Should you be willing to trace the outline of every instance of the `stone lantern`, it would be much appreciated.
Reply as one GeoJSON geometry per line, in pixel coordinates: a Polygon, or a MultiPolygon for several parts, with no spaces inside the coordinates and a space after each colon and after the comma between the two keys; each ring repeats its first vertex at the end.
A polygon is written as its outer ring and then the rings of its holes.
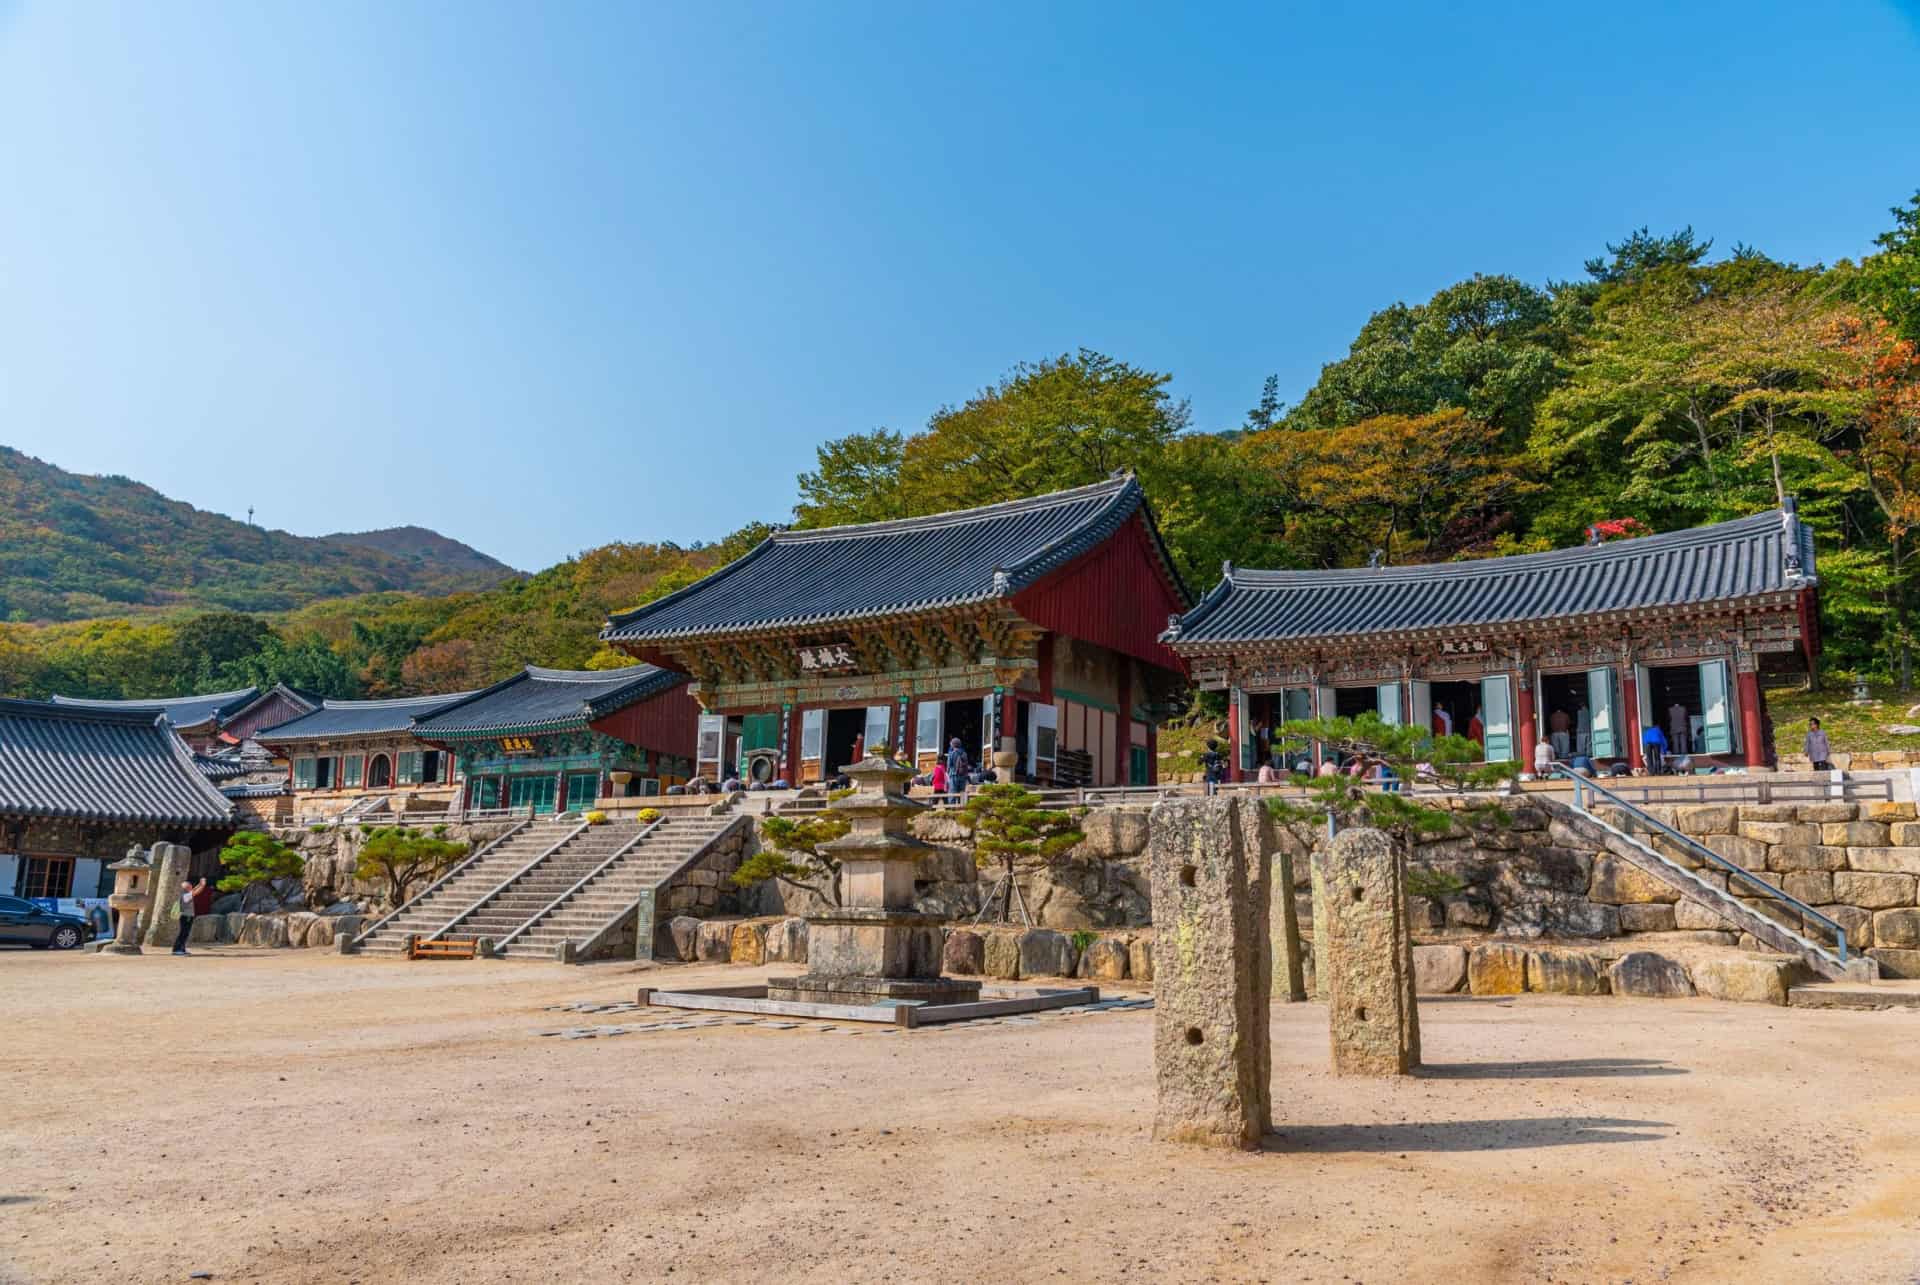
{"type": "Polygon", "coordinates": [[[115,881],[108,903],[115,914],[115,934],[113,940],[103,948],[104,952],[126,955],[142,954],[138,939],[140,913],[150,902],[152,895],[152,864],[139,848],[129,848],[125,858],[107,867],[114,873],[115,881]]]}
{"type": "Polygon", "coordinates": [[[942,976],[942,919],[913,911],[915,873],[930,847],[908,833],[909,819],[925,808],[901,793],[913,771],[885,757],[871,756],[844,770],[854,784],[854,794],[828,803],[829,814],[849,820],[850,832],[821,848],[840,864],[843,906],[808,915],[808,973],[798,977],[768,980],[769,999],[868,1006],[892,1000],[942,1004],[976,1001],[981,983],[942,976]]]}

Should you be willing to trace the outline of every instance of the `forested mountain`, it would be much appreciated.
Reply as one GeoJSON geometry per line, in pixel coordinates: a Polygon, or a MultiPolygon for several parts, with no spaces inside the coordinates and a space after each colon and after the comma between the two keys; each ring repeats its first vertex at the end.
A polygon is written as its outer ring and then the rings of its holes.
{"type": "Polygon", "coordinates": [[[489,587],[517,574],[511,568],[460,543],[419,528],[311,538],[258,527],[195,508],[124,477],[71,474],[11,448],[0,447],[0,618],[12,621],[58,621],[192,608],[266,612],[290,609],[315,600],[383,590],[441,593],[489,587]]]}
{"type": "MultiPolygon", "coordinates": [[[[1920,193],[1860,260],[1819,267],[1785,263],[1743,244],[1719,255],[1689,228],[1667,236],[1635,231],[1588,262],[1580,280],[1532,284],[1507,275],[1477,274],[1422,301],[1381,307],[1292,408],[1270,378],[1241,423],[1195,428],[1189,406],[1170,395],[1171,376],[1086,350],[1021,364],[959,405],[940,406],[920,429],[861,431],[820,445],[792,514],[801,527],[889,519],[1018,498],[1134,470],[1147,488],[1173,556],[1196,592],[1213,585],[1226,558],[1242,566],[1327,567],[1469,558],[1577,545],[1591,525],[1609,532],[1673,530],[1765,511],[1791,493],[1817,534],[1828,672],[1910,683],[1920,501],[1920,193]]],[[[595,639],[603,618],[684,585],[754,546],[768,528],[753,525],[714,545],[611,544],[520,581],[442,598],[395,592],[319,601],[266,618],[230,613],[167,621],[0,627],[0,689],[9,694],[159,695],[282,680],[321,694],[378,696],[455,690],[494,681],[525,663],[599,667],[626,663],[595,639]]],[[[51,593],[55,608],[26,608],[25,616],[105,612],[148,602],[146,582],[166,586],[159,599],[267,611],[318,597],[311,584],[332,574],[343,589],[421,588],[332,561],[350,552],[393,574],[406,559],[479,577],[430,534],[404,530],[305,543],[198,514],[123,480],[75,478],[31,488],[37,509],[0,518],[0,593],[51,593]],[[266,585],[236,578],[212,589],[204,573],[249,538],[261,552],[319,545],[310,558],[267,563],[266,585]],[[113,521],[104,494],[151,533],[124,552],[90,524],[113,521]],[[45,579],[17,568],[14,551],[47,559],[45,579]],[[199,541],[216,552],[153,546],[199,541]]],[[[25,470],[65,476],[9,451],[0,480],[15,487],[25,470]]]]}

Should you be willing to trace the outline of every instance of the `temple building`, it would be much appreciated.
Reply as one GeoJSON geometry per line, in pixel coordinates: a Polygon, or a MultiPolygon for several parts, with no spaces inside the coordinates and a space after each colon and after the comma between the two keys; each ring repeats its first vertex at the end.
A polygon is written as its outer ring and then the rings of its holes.
{"type": "Polygon", "coordinates": [[[370,797],[399,793],[445,803],[453,800],[457,786],[454,755],[415,739],[414,723],[474,694],[465,692],[445,695],[376,700],[328,700],[309,713],[257,733],[255,740],[287,759],[287,782],[299,805],[325,811],[332,802],[344,807],[370,797]]]}
{"type": "Polygon", "coordinates": [[[802,784],[821,781],[881,746],[924,770],[956,738],[976,765],[996,749],[1014,754],[1017,777],[1045,783],[1148,784],[1155,780],[1155,727],[1177,707],[1185,684],[1179,659],[1157,637],[1166,620],[1191,601],[1159,535],[1142,487],[1130,475],[1071,490],[964,511],[867,525],[777,532],[739,560],[681,591],[610,620],[602,639],[633,656],[693,674],[703,709],[698,768],[703,775],[802,784]]]}
{"type": "Polygon", "coordinates": [[[599,798],[658,794],[691,776],[698,709],[688,692],[686,675],[644,665],[611,670],[571,671],[527,666],[519,675],[457,700],[414,722],[413,735],[424,745],[449,752],[465,788],[461,804],[464,810],[531,807],[536,814],[587,809],[599,798]]]}
{"type": "Polygon", "coordinates": [[[193,754],[162,715],[148,709],[115,709],[0,698],[0,892],[32,898],[103,897],[112,881],[104,868],[132,847],[164,842],[184,844],[194,850],[193,875],[212,875],[218,870],[218,849],[235,827],[234,808],[196,764],[193,754]]]}
{"type": "Polygon", "coordinates": [[[138,712],[165,716],[172,727],[196,752],[211,753],[239,744],[261,729],[316,709],[316,701],[280,683],[269,688],[248,687],[221,692],[174,698],[116,700],[53,696],[53,703],[81,708],[138,712]]]}
{"type": "Polygon", "coordinates": [[[1480,739],[1489,761],[1518,760],[1531,769],[1535,744],[1544,736],[1559,758],[1643,766],[1643,730],[1655,725],[1689,769],[1771,763],[1771,730],[1759,680],[1762,672],[1808,672],[1816,662],[1820,643],[1813,541],[1790,499],[1780,510],[1707,527],[1546,553],[1439,564],[1328,571],[1242,571],[1227,565],[1222,581],[1162,636],[1188,662],[1196,687],[1228,692],[1233,776],[1244,780],[1268,754],[1291,766],[1320,755],[1320,748],[1275,743],[1271,731],[1286,720],[1376,711],[1387,722],[1411,722],[1480,739]]]}

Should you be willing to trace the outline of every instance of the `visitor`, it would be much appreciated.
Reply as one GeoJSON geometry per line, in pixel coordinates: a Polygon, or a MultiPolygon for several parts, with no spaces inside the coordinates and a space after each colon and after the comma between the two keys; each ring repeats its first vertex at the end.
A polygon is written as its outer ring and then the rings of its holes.
{"type": "Polygon", "coordinates": [[[1323,778],[1336,776],[1337,767],[1332,757],[1322,759],[1317,775],[1323,778]]]}
{"type": "Polygon", "coordinates": [[[1548,723],[1550,734],[1549,739],[1555,759],[1565,759],[1569,757],[1573,749],[1572,736],[1572,719],[1564,708],[1555,708],[1549,715],[1548,723]]]}
{"type": "Polygon", "coordinates": [[[1278,784],[1280,778],[1271,761],[1263,761],[1258,772],[1258,783],[1264,785],[1278,784]]]}
{"type": "Polygon", "coordinates": [[[688,782],[687,792],[696,795],[705,795],[712,792],[712,784],[703,776],[697,775],[688,782]]]}
{"type": "Polygon", "coordinates": [[[1476,745],[1484,746],[1484,725],[1480,710],[1477,708],[1467,724],[1466,737],[1476,745]]]}
{"type": "Polygon", "coordinates": [[[1445,706],[1436,706],[1433,711],[1432,720],[1432,730],[1436,736],[1446,736],[1452,734],[1452,716],[1445,706]]]}
{"type": "Polygon", "coordinates": [[[1210,738],[1206,741],[1201,760],[1204,781],[1210,794],[1214,787],[1228,780],[1227,762],[1221,753],[1218,741],[1210,738]]]}
{"type": "Polygon", "coordinates": [[[1534,747],[1533,758],[1534,776],[1544,778],[1550,775],[1557,755],[1555,746],[1550,740],[1542,739],[1534,747]]]}
{"type": "Polygon", "coordinates": [[[196,897],[207,888],[207,881],[203,876],[196,885],[184,878],[180,881],[179,906],[179,926],[172,949],[172,954],[184,956],[190,953],[186,948],[195,918],[196,897]]]}
{"type": "Polygon", "coordinates": [[[970,762],[959,737],[953,737],[946,755],[946,764],[949,781],[956,784],[966,780],[970,767],[970,762]]]}
{"type": "Polygon", "coordinates": [[[1832,771],[1830,740],[1818,717],[1811,717],[1809,721],[1809,729],[1804,739],[1803,748],[1806,755],[1811,761],[1812,769],[1818,771],[1832,771]]]}
{"type": "Polygon", "coordinates": [[[1349,761],[1344,771],[1348,777],[1356,779],[1363,777],[1367,767],[1367,761],[1364,755],[1355,755],[1349,761]]]}
{"type": "Polygon", "coordinates": [[[1592,750],[1592,718],[1591,713],[1584,701],[1577,705],[1575,716],[1575,748],[1579,754],[1591,756],[1592,750]]]}
{"type": "Polygon", "coordinates": [[[1668,709],[1667,731],[1669,740],[1668,747],[1670,753],[1676,755],[1686,755],[1691,749],[1690,724],[1690,714],[1685,705],[1675,701],[1668,709]]]}
{"type": "Polygon", "coordinates": [[[1662,775],[1665,770],[1665,752],[1668,745],[1664,731],[1656,724],[1651,724],[1642,731],[1643,758],[1646,770],[1649,775],[1662,775]]]}
{"type": "Polygon", "coordinates": [[[730,794],[742,791],[743,787],[742,782],[737,774],[732,774],[721,784],[721,793],[730,794]]]}
{"type": "Polygon", "coordinates": [[[949,794],[950,784],[944,761],[936,761],[930,777],[930,784],[933,792],[937,795],[949,794]]]}
{"type": "Polygon", "coordinates": [[[1399,786],[1397,775],[1386,761],[1382,759],[1377,761],[1374,770],[1374,778],[1383,793],[1397,793],[1399,786]]]}

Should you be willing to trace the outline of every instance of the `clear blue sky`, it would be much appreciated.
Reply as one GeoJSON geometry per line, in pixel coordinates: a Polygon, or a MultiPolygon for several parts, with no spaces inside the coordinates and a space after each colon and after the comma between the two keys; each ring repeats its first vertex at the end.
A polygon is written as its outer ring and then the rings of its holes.
{"type": "Polygon", "coordinates": [[[610,539],[714,539],[752,518],[783,519],[818,441],[882,425],[909,430],[1024,360],[1086,345],[1174,375],[1201,428],[1235,424],[1272,371],[1295,399],[1373,310],[1483,270],[1561,279],[1634,226],[1680,227],[1805,263],[1861,254],[1920,180],[1920,6],[1867,3],[1671,5],[1244,6],[828,4],[123,3],[0,0],[0,440],[75,471],[124,473],[201,506],[306,534],[420,522],[531,570],[610,539]]]}

